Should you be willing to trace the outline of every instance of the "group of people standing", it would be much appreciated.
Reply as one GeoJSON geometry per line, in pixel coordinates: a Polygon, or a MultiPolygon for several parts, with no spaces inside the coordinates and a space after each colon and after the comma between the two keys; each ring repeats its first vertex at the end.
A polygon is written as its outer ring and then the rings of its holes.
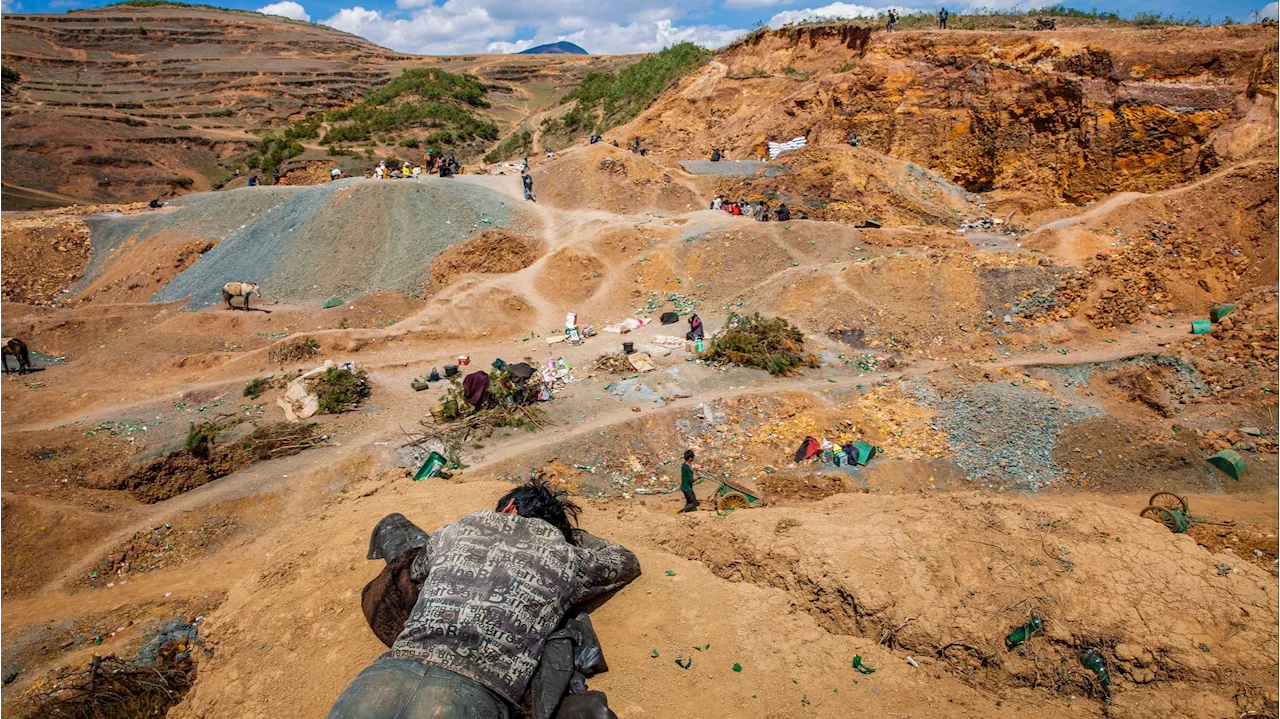
{"type": "Polygon", "coordinates": [[[791,211],[785,203],[780,204],[778,208],[771,210],[767,202],[763,200],[757,203],[752,203],[744,199],[736,201],[726,201],[721,195],[717,195],[711,204],[710,209],[715,210],[721,210],[735,216],[743,216],[752,217],[758,221],[768,221],[772,218],[778,221],[791,221],[791,211]]]}
{"type": "MultiPolygon", "coordinates": [[[[894,9],[887,10],[886,30],[891,31],[895,30],[896,24],[900,18],[898,11],[894,9]]],[[[944,7],[939,10],[938,17],[939,29],[945,30],[948,26],[949,12],[944,7]]]]}

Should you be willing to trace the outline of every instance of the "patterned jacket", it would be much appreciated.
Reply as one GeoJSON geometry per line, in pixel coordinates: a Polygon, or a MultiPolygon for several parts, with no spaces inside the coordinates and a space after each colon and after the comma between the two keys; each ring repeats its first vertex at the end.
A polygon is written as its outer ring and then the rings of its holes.
{"type": "Polygon", "coordinates": [[[538,665],[546,638],[556,629],[570,606],[623,586],[641,574],[637,556],[621,546],[579,531],[577,547],[568,543],[561,532],[545,521],[481,510],[435,532],[412,564],[412,579],[420,584],[419,598],[392,649],[393,656],[418,660],[469,677],[513,704],[518,705],[538,665]]]}

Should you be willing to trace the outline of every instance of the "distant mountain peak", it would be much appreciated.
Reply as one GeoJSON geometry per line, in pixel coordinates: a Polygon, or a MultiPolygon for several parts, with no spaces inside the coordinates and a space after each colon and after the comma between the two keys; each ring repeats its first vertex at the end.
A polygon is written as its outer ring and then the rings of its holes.
{"type": "Polygon", "coordinates": [[[561,41],[553,43],[545,44],[529,48],[516,54],[577,54],[586,55],[590,53],[581,47],[571,42],[565,41],[561,41]]]}

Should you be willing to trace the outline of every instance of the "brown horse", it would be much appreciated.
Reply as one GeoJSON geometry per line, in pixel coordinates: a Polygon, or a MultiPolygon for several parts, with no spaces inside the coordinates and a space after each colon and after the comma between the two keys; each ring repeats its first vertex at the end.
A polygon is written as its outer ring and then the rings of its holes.
{"type": "Polygon", "coordinates": [[[0,349],[0,363],[3,363],[3,371],[7,373],[11,372],[8,365],[8,357],[14,356],[18,366],[16,371],[23,373],[34,371],[30,361],[28,346],[23,341],[15,338],[3,339],[3,345],[0,349]]]}

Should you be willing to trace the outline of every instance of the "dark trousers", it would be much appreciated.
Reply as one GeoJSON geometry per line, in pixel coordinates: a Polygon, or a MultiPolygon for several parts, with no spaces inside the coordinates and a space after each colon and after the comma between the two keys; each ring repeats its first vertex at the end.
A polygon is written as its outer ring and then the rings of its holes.
{"type": "Polygon", "coordinates": [[[412,660],[383,656],[362,671],[341,694],[326,719],[506,719],[510,719],[510,711],[505,702],[477,682],[447,670],[412,660]]]}
{"type": "Polygon", "coordinates": [[[690,490],[681,490],[686,501],[685,506],[678,513],[685,513],[695,511],[698,507],[698,501],[694,493],[690,490]]]}

